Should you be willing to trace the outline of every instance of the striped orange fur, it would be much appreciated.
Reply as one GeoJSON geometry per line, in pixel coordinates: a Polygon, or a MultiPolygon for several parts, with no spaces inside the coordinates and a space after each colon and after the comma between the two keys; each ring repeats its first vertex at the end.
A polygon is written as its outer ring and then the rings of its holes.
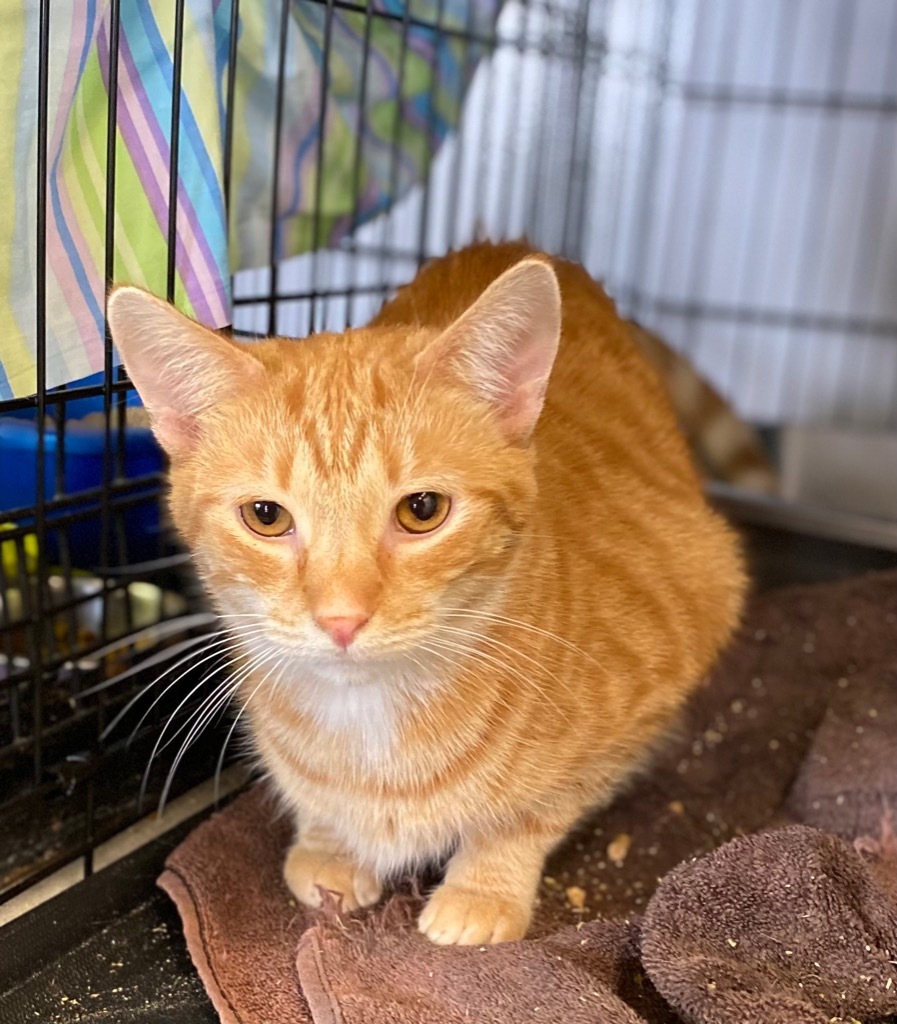
{"type": "Polygon", "coordinates": [[[285,879],[298,900],[316,905],[324,888],[337,892],[349,908],[375,902],[390,873],[449,855],[444,883],[428,898],[419,926],[436,943],[485,943],[524,935],[545,857],[589,807],[607,801],[639,766],[728,639],[740,613],[745,580],[734,534],[708,507],[673,410],[656,376],[600,287],[579,267],[514,244],[482,244],[429,264],[366,328],[295,342],[276,338],[244,346],[205,330],[135,288],[117,289],[108,305],[113,334],[171,457],[171,509],[213,599],[242,644],[240,692],[257,752],[297,821],[297,837],[285,864],[285,879]],[[452,502],[443,526],[423,535],[404,534],[394,511],[404,494],[445,494],[452,502]],[[238,509],[259,500],[289,511],[291,531],[271,539],[252,533],[238,509]]]}

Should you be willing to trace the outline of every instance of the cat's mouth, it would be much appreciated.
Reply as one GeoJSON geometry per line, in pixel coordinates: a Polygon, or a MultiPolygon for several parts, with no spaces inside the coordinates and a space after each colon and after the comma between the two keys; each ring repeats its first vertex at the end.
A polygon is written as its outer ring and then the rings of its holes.
{"type": "Polygon", "coordinates": [[[273,657],[287,658],[297,663],[326,667],[388,663],[407,656],[413,651],[413,645],[404,642],[374,641],[360,638],[344,647],[327,639],[275,628],[266,630],[264,635],[255,637],[243,643],[247,655],[262,656],[267,652],[273,657]]]}
{"type": "Polygon", "coordinates": [[[333,636],[312,621],[291,623],[270,619],[258,633],[260,637],[284,648],[305,653],[311,656],[326,656],[356,658],[373,658],[411,651],[421,643],[426,643],[436,634],[434,624],[428,615],[416,615],[413,620],[407,620],[392,627],[374,618],[358,629],[350,639],[333,636]]]}
{"type": "Polygon", "coordinates": [[[282,666],[285,673],[300,675],[306,671],[338,684],[351,680],[369,680],[372,676],[383,682],[392,676],[408,685],[419,676],[429,678],[443,675],[451,659],[439,647],[438,632],[422,614],[411,623],[403,623],[403,629],[391,631],[376,623],[359,631],[349,644],[340,645],[312,622],[281,622],[270,618],[264,624],[258,623],[244,630],[234,630],[245,660],[254,663],[262,674],[271,670],[273,679],[279,675],[282,666]]]}

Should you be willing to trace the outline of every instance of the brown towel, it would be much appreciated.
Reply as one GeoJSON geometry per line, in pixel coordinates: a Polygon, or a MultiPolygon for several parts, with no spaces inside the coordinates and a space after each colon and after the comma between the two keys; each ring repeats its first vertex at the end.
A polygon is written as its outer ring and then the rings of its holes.
{"type": "Polygon", "coordinates": [[[201,825],[172,853],[158,882],[179,907],[190,954],[223,1024],[303,1024],[311,1019],[304,1007],[294,972],[295,950],[300,937],[311,920],[285,893],[281,873],[283,854],[291,835],[291,826],[260,787],[239,797],[229,808],[201,825]]]}
{"type": "Polygon", "coordinates": [[[520,1024],[528,1021],[677,1022],[876,1020],[897,1010],[897,889],[892,822],[897,816],[897,574],[889,573],[852,581],[779,591],[756,600],[739,639],[689,707],[680,736],[665,747],[648,773],[574,835],[549,862],[532,934],[525,942],[481,949],[433,948],[408,925],[420,904],[403,894],[376,910],[346,917],[297,909],[280,881],[280,863],[290,830],[261,789],[252,790],[198,828],[170,857],[160,883],[178,903],[191,953],[223,1022],[245,1024],[393,1024],[468,1021],[520,1024]],[[855,848],[809,827],[771,830],[791,822],[823,828],[855,848]],[[779,898],[786,884],[794,889],[794,902],[779,898]]]}
{"type": "Polygon", "coordinates": [[[591,944],[574,929],[549,940],[513,943],[492,947],[457,947],[446,957],[444,950],[428,942],[412,929],[413,918],[404,927],[385,929],[378,921],[372,927],[340,931],[331,924],[310,928],[300,940],[296,969],[315,1024],[469,1024],[473,1022],[534,1022],[584,1024],[606,1021],[616,1024],[642,1024],[643,1019],[613,992],[616,968],[630,930],[624,923],[606,930],[591,944]]]}
{"type": "Polygon", "coordinates": [[[892,637],[892,654],[888,662],[872,671],[841,677],[787,802],[787,811],[794,819],[846,838],[877,834],[882,830],[883,818],[895,795],[894,779],[897,768],[897,629],[895,625],[892,637]]]}
{"type": "MultiPolygon", "coordinates": [[[[879,1019],[897,1010],[897,901],[889,901],[875,874],[854,849],[833,836],[800,825],[735,840],[699,860],[681,865],[664,878],[650,904],[642,926],[641,953],[646,970],[661,993],[689,1020],[735,1024],[742,1021],[824,1024],[834,1019],[879,1019]]],[[[876,865],[897,877],[896,860],[876,865]]]]}
{"type": "Polygon", "coordinates": [[[730,1024],[779,1022],[821,1024],[834,1020],[879,1020],[897,1011],[897,977],[892,950],[897,949],[897,902],[888,903],[868,866],[857,852],[837,838],[803,826],[791,826],[774,832],[735,839],[715,852],[680,866],[662,881],[639,928],[627,922],[593,922],[546,938],[500,946],[445,951],[430,945],[398,921],[313,926],[301,937],[296,969],[315,1024],[412,1024],[547,1021],[581,1022],[708,1021],[730,1024]],[[666,1007],[648,995],[649,978],[669,1002],[666,1007]]]}

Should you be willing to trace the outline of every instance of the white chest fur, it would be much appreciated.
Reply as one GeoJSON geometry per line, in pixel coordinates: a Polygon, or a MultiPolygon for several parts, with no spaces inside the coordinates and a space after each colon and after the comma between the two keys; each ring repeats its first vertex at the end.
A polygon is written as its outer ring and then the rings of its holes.
{"type": "Polygon", "coordinates": [[[386,684],[379,682],[349,686],[311,685],[298,701],[303,706],[302,710],[311,715],[323,734],[330,734],[346,750],[356,749],[360,760],[370,763],[381,763],[393,754],[402,717],[407,711],[407,700],[395,692],[386,684]]]}
{"type": "Polygon", "coordinates": [[[440,685],[436,675],[422,673],[419,667],[400,663],[384,665],[349,663],[345,666],[336,665],[314,666],[299,664],[287,684],[290,700],[299,712],[313,720],[321,743],[335,743],[359,765],[382,766],[397,756],[397,746],[402,723],[412,709],[424,703],[440,685]]]}
{"type": "Polygon", "coordinates": [[[323,670],[304,662],[285,678],[280,689],[312,728],[298,735],[288,716],[264,714],[261,703],[254,714],[259,750],[285,801],[301,821],[315,821],[329,826],[345,845],[363,862],[383,876],[403,867],[441,856],[453,842],[459,827],[457,801],[445,794],[446,808],[437,808],[430,798],[422,803],[404,789],[414,789],[422,770],[428,777],[439,764],[411,759],[402,742],[402,726],[407,717],[425,706],[444,681],[434,675],[422,675],[419,666],[374,666],[358,662],[347,671],[327,665],[323,670]],[[384,793],[376,799],[364,794],[376,779],[399,791],[388,796],[384,793]]]}

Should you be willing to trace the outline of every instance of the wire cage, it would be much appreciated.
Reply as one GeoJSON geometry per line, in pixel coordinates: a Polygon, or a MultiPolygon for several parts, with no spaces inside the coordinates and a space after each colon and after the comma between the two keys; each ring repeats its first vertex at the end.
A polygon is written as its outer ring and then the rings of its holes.
{"type": "Polygon", "coordinates": [[[164,510],[164,464],[104,325],[104,294],[113,279],[144,284],[210,325],[246,336],[274,333],[297,337],[364,322],[425,260],[480,237],[519,238],[583,262],[608,288],[624,313],[650,326],[688,355],[748,419],[768,427],[803,421],[879,430],[897,429],[897,61],[897,6],[877,0],[270,0],[251,4],[237,0],[96,0],[79,6],[41,0],[1,17],[15,100],[3,108],[0,282],[4,336],[0,357],[0,901],[11,898],[74,858],[90,873],[94,848],[159,801],[215,774],[230,727],[214,684],[227,656],[164,510]]]}

